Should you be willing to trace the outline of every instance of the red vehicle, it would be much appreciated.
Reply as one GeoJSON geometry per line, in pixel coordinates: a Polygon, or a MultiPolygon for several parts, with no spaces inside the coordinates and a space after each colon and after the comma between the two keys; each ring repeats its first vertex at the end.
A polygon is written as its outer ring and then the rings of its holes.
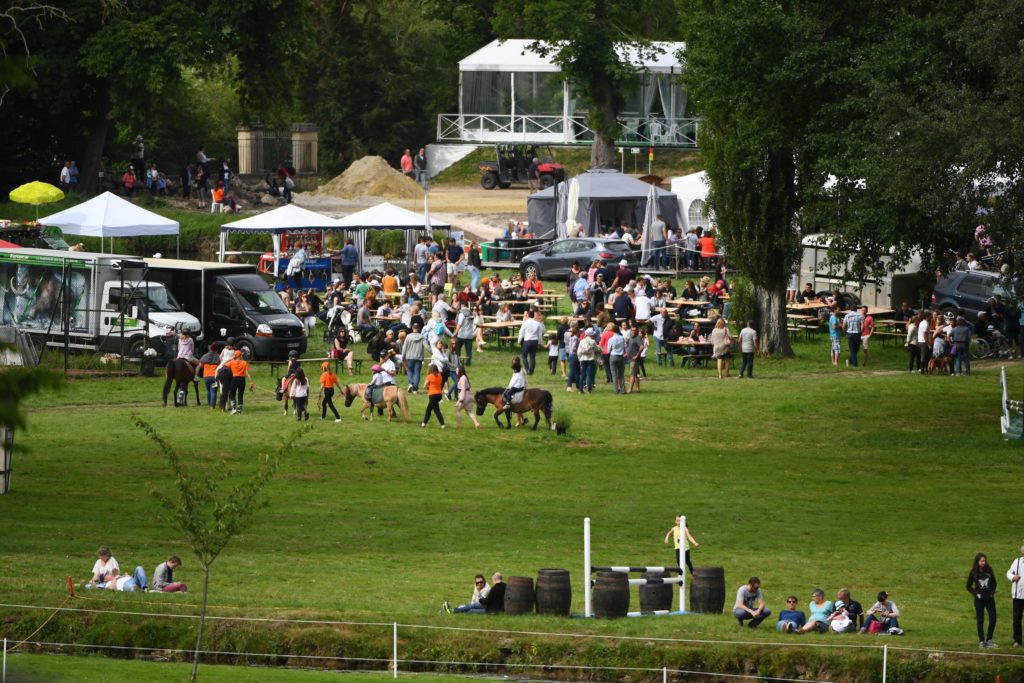
{"type": "Polygon", "coordinates": [[[481,162],[478,167],[482,173],[481,186],[488,191],[497,187],[506,189],[514,183],[528,184],[528,171],[534,157],[540,159],[539,172],[541,189],[547,188],[565,180],[564,166],[553,161],[550,148],[529,144],[503,144],[495,146],[495,161],[481,162]]]}

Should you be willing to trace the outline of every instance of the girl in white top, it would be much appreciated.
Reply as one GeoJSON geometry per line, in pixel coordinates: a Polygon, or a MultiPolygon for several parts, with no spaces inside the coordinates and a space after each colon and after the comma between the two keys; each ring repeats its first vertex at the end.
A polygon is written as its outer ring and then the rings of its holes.
{"type": "Polygon", "coordinates": [[[300,421],[304,419],[308,421],[309,417],[308,407],[309,387],[309,382],[303,370],[299,368],[292,380],[289,387],[289,394],[292,399],[295,406],[296,421],[300,421]]]}
{"type": "Polygon", "coordinates": [[[523,370],[520,358],[516,357],[512,359],[512,367],[513,373],[503,397],[504,405],[503,410],[509,410],[511,406],[511,400],[514,393],[527,388],[527,373],[523,370]]]}

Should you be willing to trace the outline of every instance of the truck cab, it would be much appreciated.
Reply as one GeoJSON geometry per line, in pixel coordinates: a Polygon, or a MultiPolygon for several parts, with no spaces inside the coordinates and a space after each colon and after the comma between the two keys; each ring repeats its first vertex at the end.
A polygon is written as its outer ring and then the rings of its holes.
{"type": "Polygon", "coordinates": [[[262,278],[252,272],[218,276],[213,282],[211,313],[208,329],[213,328],[222,337],[235,337],[238,341],[237,347],[249,358],[262,358],[285,357],[289,351],[306,352],[307,342],[301,323],[286,307],[278,294],[266,284],[262,278]]]}
{"type": "MultiPolygon", "coordinates": [[[[121,314],[123,310],[125,334],[146,331],[148,335],[148,345],[168,360],[176,353],[177,335],[182,331],[188,331],[201,341],[201,323],[196,317],[184,311],[171,292],[162,283],[145,281],[139,282],[135,281],[125,282],[123,286],[119,281],[109,281],[104,286],[102,297],[102,312],[100,318],[100,333],[105,336],[118,336],[122,327],[121,314]]],[[[127,354],[133,357],[141,354],[143,341],[139,334],[133,334],[127,354]]]]}

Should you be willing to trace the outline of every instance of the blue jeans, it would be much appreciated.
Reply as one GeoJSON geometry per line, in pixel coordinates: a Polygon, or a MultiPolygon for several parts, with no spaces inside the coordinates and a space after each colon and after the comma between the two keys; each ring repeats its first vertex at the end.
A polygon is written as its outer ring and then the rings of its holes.
{"type": "Polygon", "coordinates": [[[521,357],[523,362],[523,366],[529,376],[534,373],[536,362],[536,355],[539,343],[537,340],[524,340],[521,352],[521,357]]]}
{"type": "Polygon", "coordinates": [[[145,571],[141,566],[137,566],[134,571],[132,576],[123,586],[123,591],[128,592],[137,590],[148,591],[148,580],[145,571]]]}
{"type": "Polygon", "coordinates": [[[568,356],[568,376],[566,384],[567,387],[572,387],[580,384],[580,363],[577,354],[573,354],[568,356]]]}
{"type": "Polygon", "coordinates": [[[217,401],[217,391],[218,387],[216,377],[204,377],[204,382],[206,387],[208,407],[216,407],[217,401]]]}
{"type": "Polygon", "coordinates": [[[754,361],[754,352],[742,352],[742,363],[740,373],[740,377],[743,377],[745,372],[748,378],[752,378],[752,373],[754,361]]]}
{"type": "Polygon", "coordinates": [[[405,361],[407,369],[408,380],[408,384],[412,386],[414,390],[418,391],[420,382],[423,360],[414,360],[406,359],[405,361]]]}
{"type": "Polygon", "coordinates": [[[421,283],[426,281],[426,277],[428,272],[429,263],[422,263],[416,265],[416,270],[418,278],[421,283]]]}
{"type": "Polygon", "coordinates": [[[581,369],[578,387],[581,392],[585,388],[589,391],[593,391],[596,374],[596,360],[589,360],[587,361],[581,361],[581,369]]]}
{"type": "Polygon", "coordinates": [[[791,620],[779,620],[776,625],[776,629],[782,633],[786,624],[789,624],[791,632],[796,632],[800,627],[795,621],[791,620]]]}
{"type": "Polygon", "coordinates": [[[461,613],[482,614],[486,614],[486,608],[478,602],[474,602],[472,603],[458,606],[452,609],[454,613],[461,613]]]}
{"type": "Polygon", "coordinates": [[[478,289],[479,283],[479,269],[472,265],[468,265],[467,269],[470,274],[471,278],[471,287],[474,291],[478,289]]]}
{"type": "Polygon", "coordinates": [[[749,627],[754,628],[757,626],[772,613],[770,609],[764,608],[760,616],[756,617],[751,616],[751,614],[744,610],[739,608],[734,608],[733,614],[739,622],[740,626],[744,625],[743,621],[750,620],[749,627]]]}
{"type": "Polygon", "coordinates": [[[862,629],[867,630],[872,622],[879,621],[883,622],[883,630],[887,630],[891,628],[899,628],[898,618],[894,617],[882,620],[875,617],[873,613],[865,619],[862,629]]]}
{"type": "Polygon", "coordinates": [[[447,391],[446,395],[449,400],[454,400],[456,396],[457,392],[458,377],[456,371],[449,371],[448,391],[447,391]]]}
{"type": "Polygon", "coordinates": [[[967,344],[957,344],[957,352],[954,357],[954,373],[958,374],[970,374],[970,359],[967,344]]]}
{"type": "Polygon", "coordinates": [[[653,241],[652,245],[653,247],[653,254],[652,263],[660,267],[666,267],[668,264],[667,252],[665,248],[666,244],[665,240],[653,241]]]}
{"type": "Polygon", "coordinates": [[[603,364],[604,369],[606,377],[608,383],[612,383],[612,374],[611,367],[610,356],[606,354],[602,354],[603,364]]]}
{"type": "Polygon", "coordinates": [[[475,342],[475,338],[464,338],[456,337],[456,354],[458,355],[464,353],[464,364],[467,368],[471,365],[473,349],[475,342]]]}
{"type": "Polygon", "coordinates": [[[674,367],[674,356],[664,340],[654,337],[657,358],[657,362],[659,366],[663,364],[661,353],[666,355],[665,365],[670,365],[674,367]]]}
{"type": "Polygon", "coordinates": [[[861,343],[861,337],[859,332],[855,333],[847,333],[847,337],[850,355],[849,362],[850,366],[858,366],[858,355],[861,343]]]}

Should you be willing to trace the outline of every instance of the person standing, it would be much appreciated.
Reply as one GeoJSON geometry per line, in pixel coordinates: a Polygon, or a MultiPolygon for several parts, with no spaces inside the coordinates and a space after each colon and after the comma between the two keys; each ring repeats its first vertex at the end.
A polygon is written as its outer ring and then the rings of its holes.
{"type": "Polygon", "coordinates": [[[133,143],[132,164],[137,179],[144,178],[146,169],[144,164],[145,152],[144,139],[142,135],[137,135],[133,143]]]}
{"type": "Polygon", "coordinates": [[[218,384],[216,374],[221,361],[220,354],[220,342],[213,342],[206,353],[199,358],[203,378],[207,394],[207,400],[208,406],[212,409],[216,409],[217,405],[217,388],[218,384]]]}
{"type": "Polygon", "coordinates": [[[864,319],[860,337],[860,342],[863,353],[863,365],[867,367],[869,348],[869,342],[874,330],[875,324],[874,318],[870,315],[868,306],[864,305],[860,307],[860,312],[864,319]]]}
{"type": "Polygon", "coordinates": [[[414,176],[414,169],[412,156],[410,151],[407,147],[404,151],[400,161],[401,172],[412,179],[414,176]]]}
{"type": "Polygon", "coordinates": [[[666,248],[666,225],[662,214],[657,214],[656,219],[649,227],[653,250],[651,262],[656,266],[663,269],[668,267],[668,256],[666,248]]]}
{"type": "Polygon", "coordinates": [[[427,162],[425,154],[425,148],[420,148],[413,160],[413,165],[415,173],[415,180],[420,183],[425,193],[428,189],[427,184],[427,162]]]}
{"type": "Polygon", "coordinates": [[[122,180],[123,194],[125,197],[130,199],[133,195],[136,182],[138,177],[134,168],[130,166],[122,176],[122,180]]]}
{"type": "Polygon", "coordinates": [[[445,425],[444,419],[439,408],[443,393],[443,379],[441,373],[436,366],[432,364],[429,368],[426,380],[426,385],[428,396],[428,405],[423,419],[421,423],[421,428],[425,428],[432,414],[436,416],[441,428],[444,429],[445,425]]]}
{"type": "Polygon", "coordinates": [[[838,304],[833,303],[830,307],[828,322],[829,335],[831,348],[831,361],[833,366],[837,366],[841,353],[840,333],[841,329],[841,323],[838,317],[839,308],[838,304]]]}
{"type": "Polygon", "coordinates": [[[411,331],[405,337],[402,348],[402,357],[407,369],[408,385],[407,390],[411,393],[418,393],[424,356],[425,344],[421,331],[421,326],[418,321],[411,324],[411,331]]]}
{"type": "Polygon", "coordinates": [[[340,414],[333,403],[333,397],[335,393],[335,388],[338,384],[338,379],[336,374],[332,370],[329,362],[323,362],[321,365],[322,373],[319,381],[322,397],[321,420],[326,419],[327,410],[330,409],[334,415],[336,424],[341,422],[340,414]]]}
{"type": "Polygon", "coordinates": [[[689,569],[692,575],[693,570],[693,566],[690,559],[690,552],[689,547],[699,547],[700,544],[693,538],[688,529],[688,524],[682,532],[680,527],[682,519],[682,516],[675,516],[675,524],[666,534],[663,542],[667,544],[671,538],[673,542],[675,557],[675,567],[683,568],[683,564],[681,560],[685,561],[685,566],[689,569]],[[688,545],[684,557],[680,558],[681,544],[681,533],[685,532],[688,545]]]}
{"type": "Polygon", "coordinates": [[[927,365],[931,355],[930,317],[926,311],[922,310],[918,313],[917,338],[917,345],[919,349],[919,372],[924,375],[927,371],[927,365]]]}
{"type": "Polygon", "coordinates": [[[759,351],[759,345],[757,332],[754,328],[754,321],[748,321],[746,327],[740,331],[739,336],[742,358],[740,377],[743,378],[745,371],[747,378],[752,378],[752,373],[754,361],[755,353],[759,351]]]}
{"type": "Polygon", "coordinates": [[[80,171],[75,160],[71,160],[69,168],[69,190],[74,193],[78,187],[80,171]]]}
{"type": "Polygon", "coordinates": [[[711,333],[709,340],[712,345],[712,356],[717,362],[717,375],[718,379],[723,379],[723,363],[724,365],[724,377],[728,379],[731,366],[732,346],[733,341],[725,322],[724,318],[718,318],[714,328],[711,333]]]}
{"type": "Polygon", "coordinates": [[[527,176],[529,190],[529,194],[533,194],[540,190],[540,185],[539,158],[534,157],[528,167],[527,176]]]}
{"type": "Polygon", "coordinates": [[[859,310],[855,309],[849,312],[844,316],[842,325],[847,337],[850,356],[846,364],[857,368],[858,364],[858,355],[861,343],[861,334],[864,324],[864,317],[859,310]]]}
{"type": "Polygon", "coordinates": [[[471,279],[470,287],[475,292],[479,289],[480,271],[482,267],[482,261],[480,252],[480,248],[475,241],[469,241],[469,250],[467,256],[467,270],[469,271],[471,279]]]}
{"type": "Polygon", "coordinates": [[[231,408],[231,414],[241,414],[243,409],[245,389],[245,381],[247,377],[250,382],[250,391],[254,390],[254,383],[249,370],[248,362],[244,359],[242,350],[234,350],[233,359],[226,364],[231,372],[231,387],[230,392],[231,408]]]}
{"type": "Polygon", "coordinates": [[[71,161],[69,160],[61,167],[59,181],[62,190],[69,192],[71,188],[71,161]]]}
{"type": "Polygon", "coordinates": [[[427,238],[421,236],[414,248],[414,257],[417,275],[420,282],[426,282],[427,275],[429,264],[429,249],[427,245],[427,238]]]}
{"type": "Polygon", "coordinates": [[[917,332],[918,320],[917,313],[913,312],[906,320],[906,325],[905,346],[908,351],[908,372],[920,371],[920,349],[917,344],[917,332]]]}
{"type": "Polygon", "coordinates": [[[950,332],[949,340],[952,344],[952,353],[954,357],[954,374],[959,376],[964,375],[970,375],[970,362],[969,349],[971,333],[965,319],[958,315],[950,332]]]}
{"type": "Polygon", "coordinates": [[[992,640],[996,623],[996,614],[995,595],[997,584],[995,574],[987,560],[987,556],[983,553],[977,553],[970,572],[967,578],[966,589],[974,598],[977,632],[979,640],[979,647],[986,648],[999,647],[992,640]],[[988,613],[989,622],[987,632],[983,629],[985,612],[988,613]]]}
{"type": "Polygon", "coordinates": [[[581,366],[578,351],[580,336],[577,321],[572,321],[568,328],[563,334],[563,344],[567,359],[568,370],[566,382],[566,388],[567,392],[573,392],[581,383],[581,366]]]}
{"type": "Polygon", "coordinates": [[[340,252],[342,272],[342,277],[345,288],[350,288],[354,272],[358,262],[358,253],[351,238],[348,238],[340,252]]]}
{"type": "Polygon", "coordinates": [[[544,324],[539,320],[540,312],[535,315],[526,313],[518,335],[518,342],[521,347],[521,358],[526,373],[532,375],[535,369],[537,349],[544,338],[546,333],[544,324]]]}
{"type": "Polygon", "coordinates": [[[1011,591],[1013,612],[1012,623],[1014,647],[1022,647],[1022,618],[1024,618],[1024,584],[1021,580],[1024,575],[1024,544],[1020,548],[1020,556],[1011,565],[1006,574],[1011,583],[1011,591]]]}
{"type": "Polygon", "coordinates": [[[481,425],[474,412],[474,399],[470,382],[463,366],[460,366],[457,371],[457,396],[455,404],[456,420],[456,428],[461,429],[463,411],[468,416],[473,423],[476,429],[480,429],[481,425]]]}
{"type": "Polygon", "coordinates": [[[630,362],[630,371],[628,387],[626,393],[638,393],[640,390],[640,372],[643,364],[642,355],[644,350],[645,340],[640,331],[634,327],[626,346],[626,357],[630,362]]]}
{"type": "Polygon", "coordinates": [[[612,381],[615,394],[625,394],[626,390],[624,373],[625,369],[625,358],[626,346],[624,337],[620,334],[620,328],[616,325],[612,325],[612,335],[609,337],[607,346],[608,350],[608,360],[610,365],[612,381]]]}

